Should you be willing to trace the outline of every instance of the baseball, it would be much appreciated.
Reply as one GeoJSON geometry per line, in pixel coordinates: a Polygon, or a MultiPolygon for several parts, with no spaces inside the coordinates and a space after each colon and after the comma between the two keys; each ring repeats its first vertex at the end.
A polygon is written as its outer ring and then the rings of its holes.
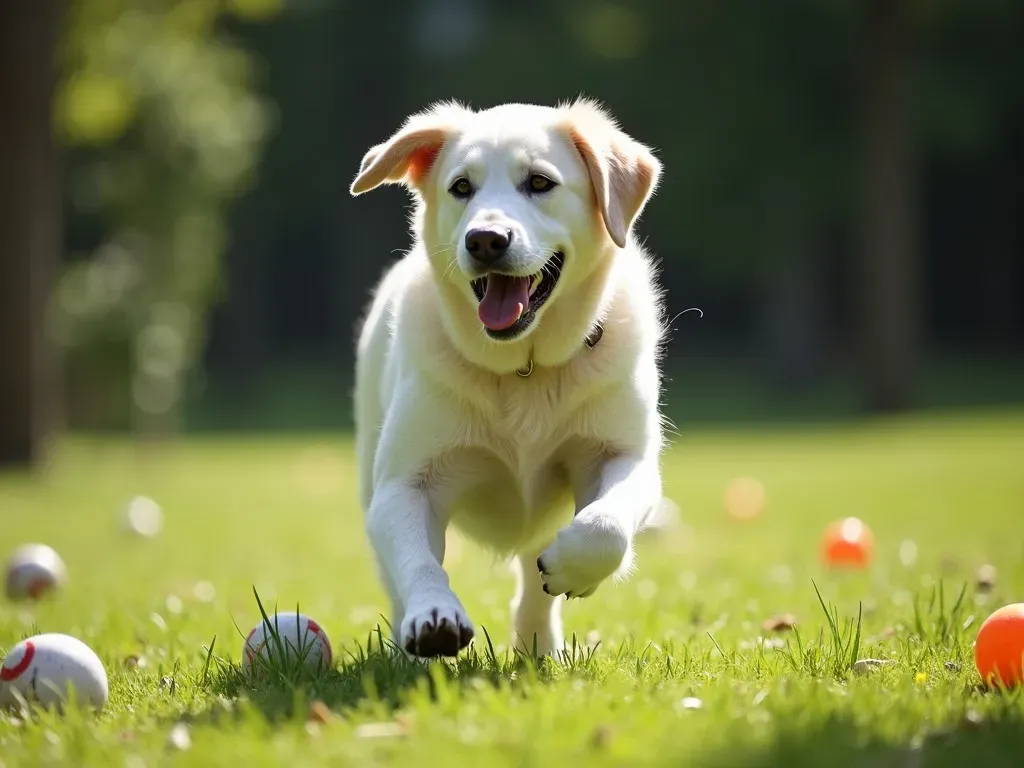
{"type": "Polygon", "coordinates": [[[90,648],[78,639],[64,634],[49,633],[35,636],[18,643],[6,656],[0,669],[0,708],[15,707],[22,700],[49,708],[55,706],[60,709],[69,696],[72,686],[77,704],[91,706],[98,710],[104,708],[109,692],[107,674],[99,658],[90,648]]]}
{"type": "Polygon", "coordinates": [[[307,666],[329,668],[332,664],[332,649],[329,639],[318,623],[303,614],[280,612],[269,616],[269,628],[266,620],[260,622],[247,636],[243,650],[242,661],[243,668],[250,669],[257,661],[258,656],[264,663],[275,663],[279,661],[282,648],[288,661],[301,658],[307,666]],[[280,642],[280,647],[274,636],[275,632],[280,642]]]}
{"type": "Polygon", "coordinates": [[[51,547],[41,544],[26,544],[15,550],[8,562],[6,570],[6,593],[9,599],[16,600],[37,599],[62,587],[67,577],[65,565],[61,558],[51,547]]]}

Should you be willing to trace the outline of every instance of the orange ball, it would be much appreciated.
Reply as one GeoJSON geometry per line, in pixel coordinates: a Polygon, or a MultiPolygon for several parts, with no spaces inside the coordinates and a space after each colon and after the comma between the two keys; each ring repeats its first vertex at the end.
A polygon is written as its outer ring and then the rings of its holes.
{"type": "Polygon", "coordinates": [[[874,538],[869,528],[859,518],[849,517],[832,523],[826,530],[822,542],[822,558],[828,566],[861,568],[867,566],[873,556],[874,538]]]}
{"type": "Polygon", "coordinates": [[[1013,687],[1024,682],[1024,603],[1006,605],[992,613],[980,627],[975,646],[975,660],[977,668],[984,682],[990,685],[1000,682],[1007,687],[1013,687]]]}
{"type": "Polygon", "coordinates": [[[750,520],[757,517],[764,510],[766,496],[764,486],[759,480],[749,477],[739,477],[734,479],[727,485],[724,498],[724,505],[728,513],[737,520],[750,520]]]}

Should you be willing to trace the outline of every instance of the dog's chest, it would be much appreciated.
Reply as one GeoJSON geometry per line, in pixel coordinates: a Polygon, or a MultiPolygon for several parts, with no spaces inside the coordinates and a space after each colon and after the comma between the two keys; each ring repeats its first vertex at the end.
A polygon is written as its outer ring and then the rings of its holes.
{"type": "Polygon", "coordinates": [[[437,462],[432,502],[473,538],[502,551],[518,550],[551,533],[555,518],[571,519],[573,482],[568,444],[555,445],[504,438],[484,441],[473,447],[463,447],[447,453],[437,462]]]}
{"type": "Polygon", "coordinates": [[[467,419],[466,426],[469,433],[469,443],[479,445],[495,455],[516,475],[526,480],[535,474],[544,474],[560,461],[559,456],[565,444],[583,436],[588,430],[587,408],[578,390],[565,375],[540,373],[536,378],[524,379],[505,377],[489,388],[481,391],[478,411],[467,419]]]}
{"type": "Polygon", "coordinates": [[[529,506],[543,504],[552,484],[565,483],[565,444],[575,437],[570,419],[549,414],[538,414],[527,408],[510,408],[494,412],[492,419],[474,421],[467,425],[466,447],[458,451],[461,466],[455,473],[463,478],[463,485],[508,483],[514,486],[516,494],[529,506]]]}
{"type": "Polygon", "coordinates": [[[502,382],[502,386],[480,387],[474,391],[473,407],[465,410],[457,444],[441,454],[432,465],[430,479],[435,503],[450,510],[469,532],[498,546],[512,546],[557,509],[571,515],[573,478],[588,464],[600,442],[589,435],[587,408],[573,397],[569,389],[553,378],[532,382],[502,382]]]}

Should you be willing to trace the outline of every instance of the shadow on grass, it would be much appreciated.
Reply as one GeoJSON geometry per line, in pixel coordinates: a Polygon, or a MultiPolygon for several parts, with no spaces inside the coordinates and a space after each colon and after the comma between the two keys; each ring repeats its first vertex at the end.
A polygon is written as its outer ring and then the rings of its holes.
{"type": "MultiPolygon", "coordinates": [[[[554,678],[555,673],[586,674],[594,659],[594,650],[574,643],[558,663],[518,651],[496,652],[487,632],[456,658],[428,660],[410,658],[389,640],[384,630],[379,627],[368,638],[365,644],[340,651],[343,657],[332,668],[319,670],[299,663],[262,668],[256,674],[218,658],[208,679],[210,693],[231,700],[243,698],[273,722],[305,715],[310,702],[319,701],[341,715],[368,700],[391,711],[398,709],[408,691],[422,689],[435,699],[438,686],[478,687],[482,685],[500,686],[522,679],[540,682],[554,678]]],[[[213,718],[223,716],[211,711],[213,718]]]]}
{"type": "Polygon", "coordinates": [[[729,749],[699,763],[716,768],[785,766],[789,768],[814,767],[844,768],[855,766],[859,768],[944,768],[1020,766],[1024,739],[1024,720],[1010,710],[998,716],[984,719],[968,715],[951,727],[919,733],[908,742],[887,741],[876,733],[869,733],[850,716],[832,716],[817,724],[796,723],[782,727],[771,742],[754,748],[729,749]]]}

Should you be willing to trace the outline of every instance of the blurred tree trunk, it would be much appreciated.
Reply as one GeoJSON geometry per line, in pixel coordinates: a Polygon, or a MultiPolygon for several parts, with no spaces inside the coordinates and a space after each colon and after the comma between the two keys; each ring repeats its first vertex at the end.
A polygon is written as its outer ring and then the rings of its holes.
{"type": "Polygon", "coordinates": [[[982,228],[978,237],[977,263],[980,274],[980,311],[982,315],[984,338],[992,351],[999,353],[1011,352],[1014,347],[1014,334],[1017,306],[1017,287],[1015,279],[1015,259],[1019,258],[1014,247],[1014,229],[1017,225],[1015,210],[1018,198],[1014,193],[1014,167],[1004,162],[990,167],[984,186],[982,213],[982,228]]]}
{"type": "Polygon", "coordinates": [[[413,25],[418,17],[412,0],[399,0],[386,5],[367,3],[353,3],[338,18],[345,59],[341,66],[346,75],[338,101],[348,105],[364,105],[355,120],[351,115],[340,123],[336,138],[343,150],[340,156],[341,167],[338,171],[340,198],[332,212],[332,250],[339,263],[333,332],[340,338],[345,361],[353,361],[356,339],[356,330],[371,298],[368,288],[375,285],[384,272],[411,244],[408,231],[405,193],[394,190],[389,193],[375,193],[353,201],[348,191],[364,153],[374,144],[384,141],[400,127],[407,114],[427,106],[422,97],[396,87],[381,88],[380,83],[407,83],[414,66],[412,51],[413,25]],[[385,24],[385,19],[391,19],[388,56],[380,56],[378,38],[365,32],[385,24]],[[372,68],[365,65],[366,61],[374,61],[372,68]]]}
{"type": "Polygon", "coordinates": [[[862,73],[863,212],[859,306],[862,379],[868,406],[875,410],[897,410],[910,406],[918,350],[919,280],[915,236],[916,211],[913,139],[910,115],[909,86],[911,50],[910,33],[904,0],[865,0],[862,73]]]}
{"type": "Polygon", "coordinates": [[[779,392],[798,397],[816,381],[823,367],[826,344],[823,307],[825,285],[820,274],[819,254],[808,245],[803,250],[795,253],[795,257],[774,269],[765,285],[760,333],[763,338],[771,383],[779,392]]]}
{"type": "Polygon", "coordinates": [[[767,245],[764,254],[772,264],[766,271],[768,276],[761,294],[762,302],[759,334],[764,348],[770,382],[778,391],[797,397],[814,382],[823,367],[823,357],[826,346],[823,305],[826,288],[822,279],[822,250],[813,229],[813,222],[805,214],[803,208],[780,185],[771,197],[776,207],[772,219],[774,224],[768,237],[773,245],[767,245]]]}
{"type": "Polygon", "coordinates": [[[56,154],[51,131],[51,104],[55,83],[55,48],[58,18],[58,0],[6,0],[0,7],[0,103],[3,113],[0,135],[0,465],[33,465],[43,458],[46,439],[55,419],[57,399],[53,353],[47,342],[45,327],[46,307],[61,245],[61,216],[56,154]]]}
{"type": "Polygon", "coordinates": [[[268,347],[268,305],[267,288],[272,246],[266,220],[251,198],[240,204],[238,214],[231,220],[235,223],[233,241],[225,255],[225,274],[230,275],[230,296],[221,309],[222,349],[222,369],[220,373],[229,383],[230,389],[234,395],[243,399],[251,393],[266,362],[268,347]]]}

